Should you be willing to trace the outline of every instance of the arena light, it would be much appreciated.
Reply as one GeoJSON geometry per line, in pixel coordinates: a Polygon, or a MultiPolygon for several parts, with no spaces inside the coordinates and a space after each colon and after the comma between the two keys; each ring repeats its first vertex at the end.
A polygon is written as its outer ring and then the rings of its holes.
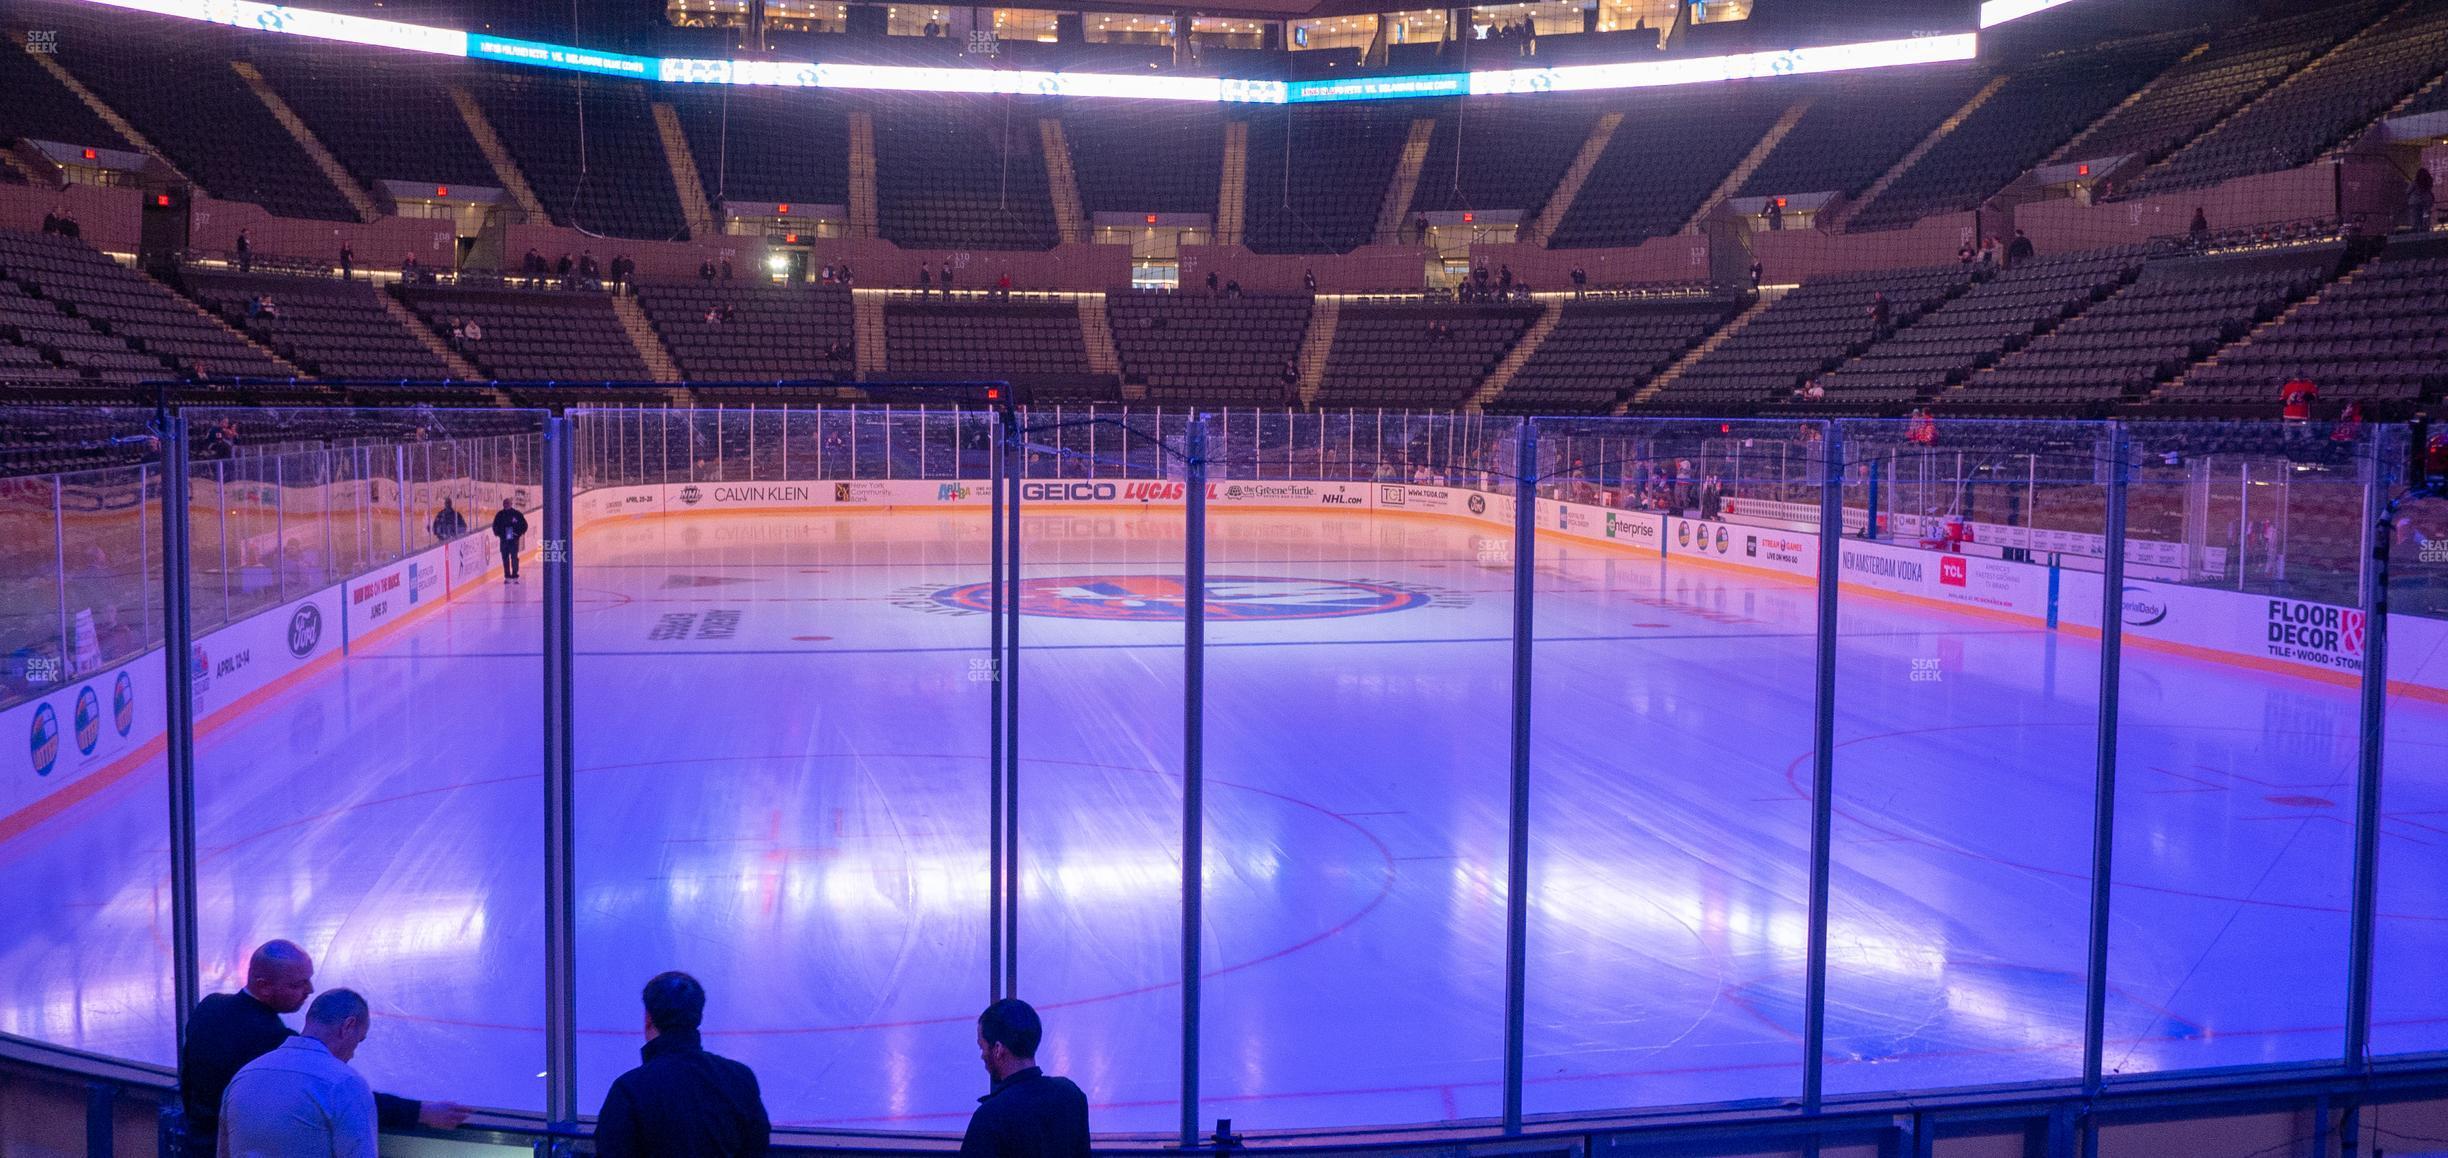
{"type": "Polygon", "coordinates": [[[466,56],[469,36],[465,32],[245,0],[86,0],[100,5],[256,30],[439,55],[466,56]]]}
{"type": "Polygon", "coordinates": [[[1655,62],[1632,62],[1539,69],[1513,69],[1469,74],[1469,95],[1503,94],[1653,87],[1906,66],[1973,59],[1977,53],[1977,35],[1970,33],[1655,62]]]}
{"type": "MultiPolygon", "coordinates": [[[[284,34],[529,66],[680,83],[703,83],[990,95],[1029,95],[1272,104],[1653,87],[1968,60],[1977,53],[1975,33],[1686,59],[1395,77],[1359,77],[1298,81],[765,61],[645,57],[337,14],[246,0],[84,0],[93,4],[284,34]]],[[[1993,4],[2054,6],[2049,0],[1992,0],[1993,4]]]]}
{"type": "Polygon", "coordinates": [[[2039,13],[2071,2],[2071,0],[1984,0],[1980,7],[1980,28],[1986,29],[2039,13]]]}

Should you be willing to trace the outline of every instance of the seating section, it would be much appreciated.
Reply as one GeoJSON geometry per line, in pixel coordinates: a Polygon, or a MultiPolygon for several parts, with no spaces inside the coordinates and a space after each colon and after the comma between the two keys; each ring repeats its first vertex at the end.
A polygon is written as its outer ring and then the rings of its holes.
{"type": "Polygon", "coordinates": [[[2136,398],[2270,318],[2318,285],[2318,268],[2257,266],[2229,273],[2230,263],[2206,260],[2154,264],[2132,286],[1974,376],[1942,399],[1950,406],[2029,409],[2095,407],[2136,398]]]}
{"type": "Polygon", "coordinates": [[[2280,383],[2299,375],[2317,382],[2325,402],[2399,403],[2436,402],[2448,385],[2448,258],[2428,257],[2409,260],[2381,260],[2356,272],[2350,279],[2323,289],[2318,300],[2301,306],[2280,324],[2252,337],[2248,344],[2222,352],[2216,364],[2200,366],[2152,400],[2161,403],[2271,403],[2280,383]]]}
{"type": "Polygon", "coordinates": [[[0,92],[8,95],[0,104],[0,145],[11,145],[20,140],[44,140],[86,147],[129,149],[133,147],[70,91],[14,44],[0,52],[0,92]]]}
{"type": "Polygon", "coordinates": [[[1045,250],[1059,241],[1045,165],[1039,117],[1050,106],[1027,98],[930,96],[884,100],[874,108],[879,228],[883,236],[910,248],[1045,250]]]}
{"type": "Polygon", "coordinates": [[[1535,306],[1480,309],[1446,306],[1348,305],[1342,308],[1315,404],[1321,407],[1386,407],[1452,409],[1465,403],[1538,315],[1535,306]]]}
{"type": "Polygon", "coordinates": [[[471,87],[493,126],[554,223],[614,237],[660,239],[686,237],[685,222],[644,88],[638,82],[566,73],[487,68],[471,87]]]}
{"type": "Polygon", "coordinates": [[[357,219],[351,205],[231,66],[237,32],[184,26],[174,29],[87,14],[61,12],[61,36],[72,37],[77,51],[60,55],[68,70],[125,118],[180,169],[217,197],[255,203],[281,216],[346,221],[357,219]]]}
{"type": "Polygon", "coordinates": [[[1099,101],[1066,105],[1061,117],[1084,212],[1216,214],[1224,148],[1224,121],[1216,107],[1177,102],[1099,101]]]}
{"type": "Polygon", "coordinates": [[[1907,226],[1928,215],[1976,208],[2159,73],[2190,47],[2182,38],[2155,37],[2135,42],[2078,51],[2017,71],[2003,86],[1846,223],[1849,230],[1907,226]]]}
{"type": "Polygon", "coordinates": [[[1010,381],[1017,385],[1054,386],[1082,384],[1098,378],[1090,368],[1076,305],[1068,301],[1045,303],[938,301],[894,301],[886,307],[887,372],[895,378],[927,377],[1010,381]]]}
{"type": "Polygon", "coordinates": [[[1549,414],[1605,414],[1621,403],[1734,314],[1743,304],[1726,297],[1669,302],[1579,302],[1566,305],[1557,325],[1497,397],[1486,406],[1490,413],[1549,414]]]}
{"type": "Polygon", "coordinates": [[[1551,248],[1580,248],[1636,245],[1647,238],[1675,233],[1700,209],[1703,201],[1789,107],[1786,95],[1767,87],[1717,90],[1704,94],[1650,94],[1631,107],[1557,229],[1551,248]]]}
{"type": "MultiPolygon", "coordinates": [[[[288,378],[292,373],[156,281],[123,267],[81,242],[45,235],[0,230],[0,275],[31,299],[46,299],[58,315],[85,323],[90,334],[64,324],[40,325],[50,341],[20,342],[52,349],[46,361],[73,366],[101,378],[124,383],[142,379],[223,377],[288,378]]],[[[47,322],[33,303],[17,301],[11,318],[33,323],[47,322]]]]}
{"type": "Polygon", "coordinates": [[[2112,112],[2065,151],[2069,159],[2101,159],[2130,155],[2145,163],[2158,161],[2372,19],[2379,9],[2377,0],[2367,1],[2248,25],[2215,40],[2203,53],[2171,69],[2134,103],[2112,112]]]}
{"type": "Polygon", "coordinates": [[[1484,210],[1518,210],[1527,221],[1542,209],[1591,132],[1599,115],[1595,105],[1557,105],[1550,101],[1526,102],[1499,97],[1467,100],[1441,108],[1411,205],[1413,213],[1484,210]]]}
{"type": "Polygon", "coordinates": [[[1377,217],[1396,169],[1416,110],[1407,102],[1385,102],[1345,108],[1306,106],[1259,111],[1249,118],[1246,182],[1247,246],[1263,253],[1344,253],[1373,239],[1377,217]]]}
{"type": "Polygon", "coordinates": [[[709,380],[751,380],[846,377],[854,372],[855,328],[849,291],[831,286],[811,288],[736,288],[688,284],[642,286],[638,301],[685,378],[709,380]],[[726,321],[719,312],[727,307],[731,313],[726,321]]]}
{"type": "Polygon", "coordinates": [[[847,205],[849,154],[847,115],[843,105],[827,94],[800,90],[682,85],[666,87],[655,94],[673,104],[708,198],[714,201],[847,205]]]}
{"type": "Polygon", "coordinates": [[[1811,106],[1736,192],[1739,197],[1825,192],[1858,195],[1976,93],[1984,82],[1984,75],[1968,67],[1936,66],[1904,70],[1901,76],[1854,75],[1831,79],[1809,96],[1811,106]]]}
{"type": "Polygon", "coordinates": [[[1282,406],[1290,399],[1283,368],[1296,358],[1310,319],[1310,301],[1304,297],[1255,297],[1228,299],[1166,294],[1117,294],[1108,296],[1109,323],[1126,379],[1144,384],[1150,403],[1228,406],[1282,406]]]}
{"type": "MultiPolygon", "coordinates": [[[[12,387],[0,395],[9,402],[139,399],[134,384],[163,374],[160,360],[136,352],[120,340],[98,330],[81,317],[62,312],[57,302],[33,296],[14,280],[0,279],[0,379],[12,387]],[[105,396],[92,393],[106,385],[114,388],[105,396]]],[[[0,247],[9,241],[0,236],[0,247]]]]}
{"type": "Polygon", "coordinates": [[[419,287],[402,291],[410,307],[438,334],[448,334],[453,320],[480,322],[484,338],[462,344],[460,352],[491,377],[506,379],[644,382],[651,376],[606,297],[592,292],[489,290],[419,287]]]}
{"type": "Polygon", "coordinates": [[[1838,408],[1921,400],[1939,392],[2105,298],[2139,274],[2143,255],[2138,248],[2031,260],[1938,307],[1818,380],[1826,396],[1813,405],[1838,408]]]}
{"type": "Polygon", "coordinates": [[[1747,408],[1787,398],[1795,388],[1869,346],[1879,335],[1873,307],[1882,295],[1887,302],[1890,327],[1904,327],[1970,286],[1970,270],[1952,267],[1839,275],[1809,280],[1776,301],[1720,345],[1693,363],[1643,405],[1652,408],[1687,409],[1747,408]]]}
{"type": "Polygon", "coordinates": [[[2308,164],[2448,69],[2448,6],[2425,2],[2412,4],[2375,25],[2330,56],[2288,78],[2259,101],[2197,139],[2128,187],[2133,194],[2195,187],[2246,175],[2292,168],[2308,164]]]}
{"type": "Polygon", "coordinates": [[[182,277],[190,294],[234,328],[242,330],[310,374],[326,378],[451,378],[448,366],[384,308],[374,285],[358,281],[189,272],[182,277]],[[270,300],[270,312],[254,312],[250,308],[259,296],[270,300]]]}
{"type": "Polygon", "coordinates": [[[496,187],[500,181],[467,129],[447,89],[456,71],[423,55],[406,59],[395,53],[316,41],[302,48],[259,52],[253,58],[269,84],[344,166],[370,189],[383,180],[496,187]]]}

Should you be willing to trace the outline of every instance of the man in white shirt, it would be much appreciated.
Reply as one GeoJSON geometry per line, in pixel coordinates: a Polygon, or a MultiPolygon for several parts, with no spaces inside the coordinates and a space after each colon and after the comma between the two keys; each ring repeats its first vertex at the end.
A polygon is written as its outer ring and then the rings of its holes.
{"type": "Polygon", "coordinates": [[[231,1081],[220,1105],[220,1158],[301,1158],[312,1155],[334,1158],[376,1158],[377,1120],[373,1093],[368,1082],[347,1064],[367,1035],[371,1013],[363,997],[348,989],[334,989],[317,996],[308,1009],[303,1032],[243,1066],[231,1081]]]}

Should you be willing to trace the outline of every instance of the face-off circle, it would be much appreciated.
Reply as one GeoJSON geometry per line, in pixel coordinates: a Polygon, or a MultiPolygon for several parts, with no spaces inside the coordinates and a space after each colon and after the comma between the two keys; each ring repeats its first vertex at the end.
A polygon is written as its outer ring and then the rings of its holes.
{"type": "MultiPolygon", "coordinates": [[[[1396,612],[1428,605],[1430,594],[1381,583],[1353,580],[1211,575],[1205,583],[1205,614],[1210,621],[1275,621],[1338,618],[1396,612]]],[[[1104,575],[1031,578],[1019,582],[1018,605],[1023,614],[1043,617],[1118,621],[1181,622],[1187,591],[1180,575],[1104,575]]],[[[943,607],[964,611],[991,611],[992,585],[973,583],[937,590],[929,598],[943,607]]]]}

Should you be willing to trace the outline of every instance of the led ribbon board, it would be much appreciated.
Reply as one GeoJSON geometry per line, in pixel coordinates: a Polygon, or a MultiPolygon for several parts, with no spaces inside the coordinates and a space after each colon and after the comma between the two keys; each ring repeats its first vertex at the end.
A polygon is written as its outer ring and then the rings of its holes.
{"type": "MultiPolygon", "coordinates": [[[[1969,60],[1977,53],[1977,35],[1968,33],[1685,59],[1407,76],[1372,76],[1296,81],[794,62],[642,57],[242,0],[85,0],[100,5],[235,27],[407,51],[664,82],[944,93],[1099,97],[1151,100],[1278,104],[1641,88],[1969,60]]],[[[1983,28],[2056,6],[2069,0],[1987,0],[1982,7],[1983,28]]]]}

